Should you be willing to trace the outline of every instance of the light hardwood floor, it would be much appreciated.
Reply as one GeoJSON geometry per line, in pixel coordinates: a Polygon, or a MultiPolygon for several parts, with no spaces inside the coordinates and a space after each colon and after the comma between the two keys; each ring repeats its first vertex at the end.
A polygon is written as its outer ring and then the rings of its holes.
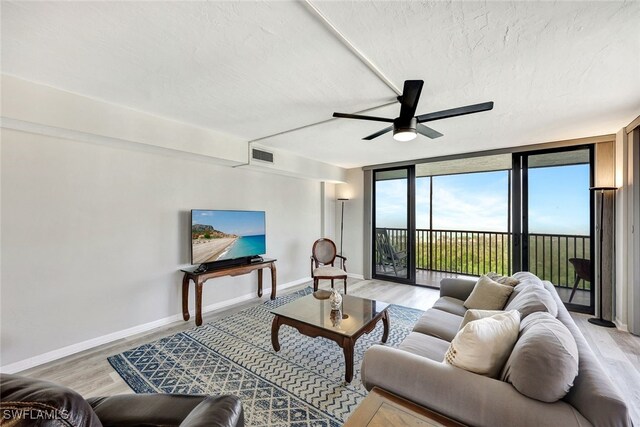
{"type": "MultiPolygon", "coordinates": [[[[175,333],[195,327],[193,319],[188,322],[179,322],[125,339],[120,340],[24,371],[21,374],[52,381],[71,387],[86,397],[133,392],[107,362],[107,357],[175,333]]],[[[625,397],[631,408],[634,424],[640,426],[640,337],[614,329],[601,328],[586,322],[590,316],[579,314],[573,314],[574,319],[609,375],[625,397]]],[[[398,284],[374,280],[368,281],[349,279],[348,290],[349,294],[425,310],[430,307],[439,297],[438,290],[423,287],[398,284]]],[[[208,322],[254,305],[260,304],[267,299],[263,297],[222,310],[205,314],[202,321],[208,322]]],[[[427,283],[438,283],[441,277],[437,272],[428,277],[427,283]]],[[[286,290],[287,293],[312,285],[308,283],[286,290]]],[[[330,289],[329,282],[322,282],[320,288],[330,289]]]]}

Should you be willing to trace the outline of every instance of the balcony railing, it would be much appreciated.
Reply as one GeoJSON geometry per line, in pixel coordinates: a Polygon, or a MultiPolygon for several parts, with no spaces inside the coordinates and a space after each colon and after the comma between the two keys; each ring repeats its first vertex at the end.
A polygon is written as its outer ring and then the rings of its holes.
{"type": "MultiPolygon", "coordinates": [[[[472,275],[481,275],[492,271],[505,275],[511,275],[512,234],[505,232],[473,231],[469,230],[438,230],[416,229],[416,269],[472,275]]],[[[590,237],[583,235],[538,234],[530,234],[529,243],[530,252],[529,271],[561,287],[572,287],[575,279],[575,271],[568,259],[575,258],[590,259],[590,237]]],[[[386,228],[390,243],[397,251],[407,251],[407,229],[386,228]]],[[[590,282],[580,281],[578,289],[589,289],[590,282]]]]}

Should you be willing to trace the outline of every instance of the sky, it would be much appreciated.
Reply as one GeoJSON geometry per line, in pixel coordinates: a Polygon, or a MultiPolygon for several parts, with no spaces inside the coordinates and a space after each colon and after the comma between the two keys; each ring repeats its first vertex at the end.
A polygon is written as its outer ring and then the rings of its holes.
{"type": "MultiPolygon", "coordinates": [[[[447,230],[492,231],[508,231],[508,171],[498,171],[433,177],[433,228],[447,230]]],[[[569,234],[589,235],[589,166],[585,165],[538,168],[529,169],[529,228],[531,233],[569,234]]],[[[376,181],[376,227],[406,228],[406,200],[407,184],[405,180],[376,181]]],[[[429,178],[416,178],[416,225],[418,229],[429,229],[429,178]]]]}
{"type": "Polygon", "coordinates": [[[231,234],[242,236],[265,235],[265,212],[261,211],[236,211],[214,210],[192,210],[192,225],[197,224],[210,225],[220,231],[231,234]]]}

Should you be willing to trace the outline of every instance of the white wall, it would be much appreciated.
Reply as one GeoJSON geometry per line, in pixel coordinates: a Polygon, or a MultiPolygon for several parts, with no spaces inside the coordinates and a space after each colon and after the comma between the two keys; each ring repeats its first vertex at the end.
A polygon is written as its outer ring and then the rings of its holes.
{"type": "MultiPolygon", "coordinates": [[[[266,210],[268,255],[277,258],[278,279],[281,284],[307,277],[310,245],[320,234],[320,184],[312,181],[225,167],[197,160],[175,158],[167,155],[86,143],[4,129],[2,133],[2,315],[2,366],[56,349],[181,313],[179,266],[189,263],[189,210],[193,208],[266,210]]],[[[256,273],[240,277],[215,279],[205,285],[203,305],[207,305],[256,292],[256,273]]]]}
{"type": "MultiPolygon", "coordinates": [[[[305,281],[309,275],[308,258],[313,241],[320,237],[321,223],[320,180],[334,180],[344,175],[344,170],[324,164],[310,165],[311,160],[303,159],[314,180],[287,175],[306,176],[288,167],[283,171],[228,167],[247,163],[247,143],[236,138],[3,75],[2,88],[0,250],[0,364],[5,372],[23,369],[113,339],[181,318],[181,275],[177,269],[189,263],[189,212],[191,208],[265,210],[267,218],[267,256],[277,258],[278,284],[285,285],[305,281]]],[[[203,304],[221,306],[256,295],[256,272],[250,275],[215,279],[205,284],[203,304]]],[[[265,275],[265,297],[270,291],[269,275],[265,275]]],[[[285,156],[289,166],[295,159],[285,156]]]]}
{"type": "MultiPolygon", "coordinates": [[[[347,263],[348,273],[357,277],[364,277],[364,252],[363,254],[364,228],[363,222],[364,214],[364,171],[360,168],[347,169],[347,184],[336,184],[336,198],[347,198],[350,200],[345,203],[344,216],[344,242],[343,249],[344,255],[348,258],[347,263]]],[[[341,207],[341,203],[336,203],[336,242],[339,242],[340,225],[341,207]]]]}

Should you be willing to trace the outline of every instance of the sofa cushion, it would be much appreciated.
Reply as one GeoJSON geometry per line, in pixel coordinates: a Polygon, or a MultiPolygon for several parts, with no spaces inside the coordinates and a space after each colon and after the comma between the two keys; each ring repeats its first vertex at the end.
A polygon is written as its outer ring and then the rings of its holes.
{"type": "Polygon", "coordinates": [[[534,312],[548,312],[554,317],[556,317],[558,313],[558,308],[556,303],[551,294],[544,288],[539,288],[535,286],[532,286],[520,291],[516,291],[516,296],[505,305],[505,310],[519,310],[522,320],[534,312]]]}
{"type": "Polygon", "coordinates": [[[520,317],[517,311],[513,310],[474,321],[469,323],[456,334],[445,355],[444,362],[468,371],[494,378],[499,374],[517,339],[520,328],[520,317]]]}
{"type": "Polygon", "coordinates": [[[502,380],[510,383],[521,393],[531,398],[546,402],[554,402],[564,397],[569,391],[578,372],[578,351],[575,340],[565,325],[549,313],[543,312],[535,312],[522,321],[520,335],[502,372],[502,380]]]}
{"type": "Polygon", "coordinates": [[[456,298],[444,296],[444,297],[439,298],[433,306],[433,308],[461,316],[464,316],[467,310],[464,306],[464,301],[456,298]]]}
{"type": "Polygon", "coordinates": [[[510,286],[502,285],[492,280],[486,276],[481,276],[478,280],[473,290],[469,296],[464,302],[464,306],[468,309],[495,310],[502,310],[506,303],[514,288],[510,286]]]}
{"type": "Polygon", "coordinates": [[[513,275],[512,278],[519,280],[520,283],[514,287],[514,292],[510,296],[506,303],[505,307],[509,305],[515,298],[519,293],[525,290],[533,288],[544,289],[544,285],[541,279],[529,272],[518,272],[513,275]]]}
{"type": "Polygon", "coordinates": [[[515,278],[507,276],[504,276],[494,272],[490,272],[485,275],[498,283],[509,286],[515,286],[519,284],[519,280],[515,279],[515,278]]]}
{"type": "Polygon", "coordinates": [[[531,286],[534,286],[540,288],[544,288],[544,286],[541,279],[534,274],[533,273],[524,271],[525,272],[520,272],[514,273],[511,277],[519,281],[518,285],[515,286],[514,290],[520,291],[531,286]]]}
{"type": "Polygon", "coordinates": [[[442,361],[446,352],[449,347],[449,342],[435,337],[415,332],[411,332],[403,341],[398,348],[405,351],[439,362],[442,361]]]}
{"type": "Polygon", "coordinates": [[[444,340],[450,342],[458,331],[462,320],[462,316],[460,316],[446,312],[447,311],[429,309],[419,319],[414,326],[413,331],[433,336],[444,340]]]}
{"type": "Polygon", "coordinates": [[[461,330],[469,322],[492,316],[501,313],[505,312],[501,310],[484,310],[470,309],[466,311],[461,324],[460,327],[461,330]]]}
{"type": "Polygon", "coordinates": [[[313,277],[342,277],[346,276],[346,272],[338,267],[328,266],[324,266],[322,267],[318,267],[313,270],[313,277]]]}

